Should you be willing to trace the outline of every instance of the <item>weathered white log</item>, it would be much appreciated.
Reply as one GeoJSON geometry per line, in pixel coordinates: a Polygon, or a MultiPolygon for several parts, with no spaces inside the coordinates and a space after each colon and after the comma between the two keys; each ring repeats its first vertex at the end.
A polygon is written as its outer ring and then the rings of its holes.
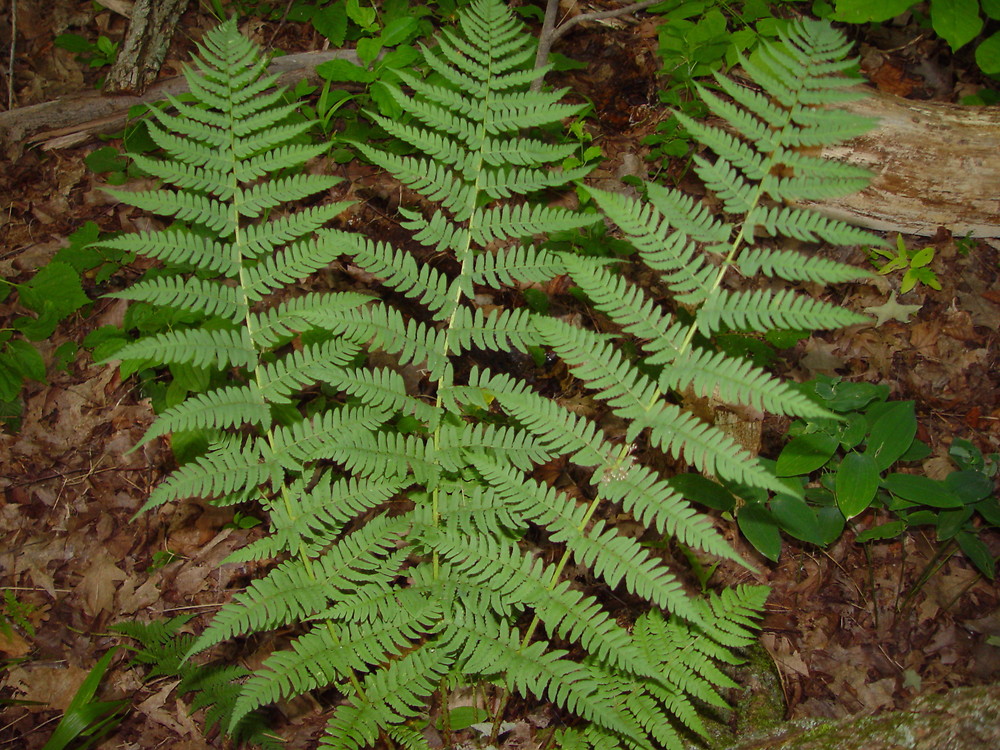
{"type": "Polygon", "coordinates": [[[942,225],[955,236],[1000,237],[1000,106],[977,107],[909,100],[874,91],[870,96],[846,106],[855,113],[879,119],[881,125],[867,134],[842,145],[825,149],[822,155],[863,166],[874,173],[874,180],[866,190],[835,200],[812,204],[823,213],[874,229],[933,237],[942,225]]]}

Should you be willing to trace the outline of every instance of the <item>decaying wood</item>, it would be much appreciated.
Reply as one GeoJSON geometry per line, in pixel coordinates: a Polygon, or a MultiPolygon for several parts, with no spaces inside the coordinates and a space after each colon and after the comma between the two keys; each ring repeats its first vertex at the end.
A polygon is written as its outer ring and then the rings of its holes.
{"type": "MultiPolygon", "coordinates": [[[[98,134],[110,133],[123,128],[130,107],[164,99],[167,94],[177,95],[188,90],[185,78],[177,76],[163,80],[148,88],[142,95],[107,96],[99,92],[87,92],[0,113],[0,144],[9,158],[16,158],[25,145],[35,145],[44,149],[63,148],[82,144],[98,134]]],[[[330,50],[282,56],[273,60],[269,72],[279,75],[278,85],[292,86],[302,79],[320,83],[314,69],[318,64],[334,59],[344,59],[357,64],[359,60],[354,50],[330,50]]]]}
{"type": "Polygon", "coordinates": [[[874,91],[870,96],[847,106],[856,113],[878,119],[881,125],[867,134],[842,145],[824,150],[823,155],[864,166],[875,174],[872,184],[865,191],[815,205],[824,213],[875,229],[932,237],[942,225],[955,236],[1000,237],[1000,107],[972,107],[936,102],[913,101],[874,91]]]}
{"type": "Polygon", "coordinates": [[[178,20],[190,0],[136,0],[131,10],[129,27],[122,47],[106,79],[104,90],[109,94],[125,93],[140,94],[156,80],[168,49],[178,20]]]}

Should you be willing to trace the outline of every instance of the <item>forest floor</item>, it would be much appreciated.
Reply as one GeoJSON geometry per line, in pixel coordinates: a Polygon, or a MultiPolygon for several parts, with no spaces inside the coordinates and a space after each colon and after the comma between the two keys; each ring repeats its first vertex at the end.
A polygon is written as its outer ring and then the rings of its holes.
{"type": "MultiPolygon", "coordinates": [[[[208,615],[254,573],[245,566],[221,565],[219,561],[260,531],[232,527],[232,512],[192,500],[131,519],[173,460],[164,440],[129,453],[153,418],[135,379],[122,380],[115,366],[96,366],[83,348],[64,368],[49,367],[47,382],[26,385],[21,430],[0,436],[0,605],[8,616],[16,606],[30,625],[0,632],[0,748],[40,748],[91,668],[120,639],[107,629],[116,622],[185,614],[208,615]]],[[[934,533],[911,532],[902,538],[865,546],[854,541],[855,532],[879,521],[868,512],[828,550],[787,542],[778,564],[762,558],[721,517],[717,524],[757,571],[720,568],[713,583],[758,582],[772,586],[761,640],[778,671],[788,717],[840,717],[854,712],[906,707],[919,694],[995,680],[1000,671],[1000,649],[987,644],[987,637],[1000,635],[1000,591],[959,554],[938,561],[934,533]],[[921,585],[921,572],[937,563],[941,566],[921,585]]],[[[923,468],[933,477],[951,470],[947,450],[953,438],[969,439],[985,454],[1000,450],[1000,253],[986,241],[961,243],[944,231],[933,238],[906,238],[909,247],[932,245],[941,291],[921,286],[898,299],[917,308],[909,320],[889,319],[813,337],[782,353],[776,369],[798,381],[822,374],[889,385],[893,399],[915,400],[921,437],[933,449],[923,468]]],[[[588,69],[555,75],[551,81],[593,101],[595,112],[585,125],[607,157],[590,179],[596,184],[628,175],[669,179],[695,191],[681,163],[649,163],[643,140],[662,118],[654,18],[579,27],[557,51],[589,63],[588,69]]],[[[102,143],[46,152],[29,149],[0,168],[0,271],[16,284],[27,280],[88,220],[106,232],[134,230],[141,219],[102,193],[103,178],[85,167],[84,156],[102,143]]],[[[124,19],[78,2],[81,13],[62,19],[21,6],[17,101],[22,106],[87,88],[96,75],[51,42],[66,27],[93,36],[99,31],[120,38],[124,19]]],[[[207,740],[168,680],[145,682],[123,653],[113,661],[99,694],[106,699],[128,697],[131,708],[102,748],[192,748],[223,746],[214,733],[207,740]]],[[[927,39],[883,53],[862,39],[862,58],[879,64],[865,72],[901,94],[952,99],[963,72],[934,66],[927,39]]],[[[48,363],[59,345],[121,320],[125,304],[99,295],[125,285],[136,272],[126,269],[86,291],[95,300],[40,344],[48,363]]],[[[369,167],[324,165],[347,178],[344,193],[364,201],[355,218],[391,224],[393,187],[369,167]]],[[[832,290],[838,303],[857,311],[884,304],[900,281],[896,274],[832,290]]],[[[281,707],[290,747],[307,747],[324,722],[318,702],[281,707]]],[[[183,17],[163,75],[176,73],[212,19],[195,9],[183,17]]],[[[291,52],[318,48],[316,35],[297,24],[284,24],[272,44],[291,52]]],[[[764,451],[772,456],[786,424],[769,419],[764,429],[764,451]]],[[[245,27],[259,41],[270,41],[273,29],[251,22],[245,27]]],[[[528,706],[514,721],[535,722],[546,710],[528,706]]],[[[846,259],[870,268],[866,254],[856,247],[846,259]]],[[[27,311],[4,305],[0,317],[8,320],[27,311]]],[[[986,534],[993,556],[1000,554],[1000,537],[986,534]]]]}

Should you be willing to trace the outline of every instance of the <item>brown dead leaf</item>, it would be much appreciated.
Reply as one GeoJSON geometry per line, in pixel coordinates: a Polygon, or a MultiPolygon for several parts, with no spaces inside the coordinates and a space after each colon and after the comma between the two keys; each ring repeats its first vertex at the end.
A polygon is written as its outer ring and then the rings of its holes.
{"type": "Polygon", "coordinates": [[[48,539],[36,538],[30,540],[22,546],[16,561],[15,576],[28,571],[31,584],[46,591],[52,599],[56,599],[56,592],[53,575],[53,571],[49,569],[50,563],[64,561],[73,557],[73,551],[67,544],[66,537],[56,536],[48,539]]]}
{"type": "Polygon", "coordinates": [[[181,701],[176,699],[171,703],[167,702],[179,681],[175,681],[167,684],[156,693],[138,705],[137,709],[151,720],[164,726],[182,737],[186,737],[191,744],[187,746],[191,748],[203,748],[207,749],[211,747],[203,740],[201,732],[190,715],[187,706],[181,701]]]}
{"type": "Polygon", "coordinates": [[[207,588],[209,583],[208,579],[213,574],[213,569],[206,565],[185,563],[184,567],[177,575],[173,582],[173,587],[179,595],[185,598],[190,598],[195,594],[207,588]]]}
{"type": "Polygon", "coordinates": [[[9,628],[0,628],[0,653],[6,658],[16,659],[29,653],[31,649],[30,644],[16,632],[9,628]]]}
{"type": "Polygon", "coordinates": [[[117,583],[126,580],[126,574],[118,568],[114,561],[104,553],[99,553],[91,562],[75,590],[83,597],[84,610],[88,616],[95,618],[103,611],[113,611],[115,594],[118,587],[117,583]]]}
{"type": "Polygon", "coordinates": [[[778,636],[772,633],[763,633],[761,637],[761,643],[769,653],[777,666],[786,674],[795,674],[805,677],[809,677],[810,669],[798,651],[787,638],[778,636]]]}
{"type": "Polygon", "coordinates": [[[892,61],[887,60],[880,66],[869,74],[871,80],[881,91],[899,96],[904,98],[912,92],[919,80],[914,78],[906,71],[892,61]]]}
{"type": "Polygon", "coordinates": [[[885,708],[895,708],[894,696],[896,684],[895,678],[884,678],[863,685],[858,690],[858,697],[864,705],[866,710],[875,710],[885,708]]]}
{"type": "Polygon", "coordinates": [[[44,707],[65,711],[88,674],[88,670],[79,667],[59,665],[27,665],[11,667],[8,671],[8,675],[5,684],[13,689],[24,700],[41,703],[44,707]]]}
{"type": "Polygon", "coordinates": [[[819,374],[834,375],[837,369],[845,365],[845,360],[833,353],[836,346],[821,339],[812,338],[805,344],[806,354],[799,363],[809,371],[810,375],[819,374]]]}
{"type": "Polygon", "coordinates": [[[153,604],[159,600],[161,596],[158,586],[160,579],[159,575],[149,578],[136,589],[135,580],[131,578],[125,580],[118,593],[118,613],[122,615],[130,615],[153,604]]]}

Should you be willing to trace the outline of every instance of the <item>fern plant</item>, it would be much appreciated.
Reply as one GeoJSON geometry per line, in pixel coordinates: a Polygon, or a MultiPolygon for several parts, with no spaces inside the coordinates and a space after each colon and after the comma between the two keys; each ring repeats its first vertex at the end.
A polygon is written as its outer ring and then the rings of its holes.
{"type": "Polygon", "coordinates": [[[859,275],[849,266],[748,244],[763,231],[809,240],[862,241],[856,229],[773,203],[856,188],[861,174],[798,150],[847,136],[857,122],[823,106],[842,97],[843,40],[824,26],[800,23],[746,69],[773,94],[770,98],[719,80],[735,103],[705,94],[710,105],[749,140],[687,122],[719,158],[698,160],[700,172],[734,220],[720,221],[689,197],[648,184],[648,203],[592,189],[595,200],[637,248],[679,307],[672,313],[601,261],[550,251],[522,239],[582,227],[599,218],[529,200],[579,181],[587,169],[553,170],[574,148],[549,143],[530,131],[577,113],[560,91],[531,93],[533,41],[499,0],[476,0],[423,56],[433,76],[427,81],[399,72],[408,92],[389,86],[407,121],[370,116],[416,152],[399,156],[359,142],[357,149],[425,199],[422,210],[400,210],[415,246],[454,258],[446,271],[384,241],[322,227],[343,205],[320,205],[285,214],[282,205],[328,189],[333,178],[284,174],[323,149],[293,142],[310,124],[284,124],[293,107],[280,105],[256,49],[227,22],[206,37],[199,72],[187,72],[195,105],[172,101],[176,114],[155,112],[151,134],[169,155],[162,162],[140,157],[140,166],[176,189],[117,194],[124,202],[181,220],[169,230],[120,238],[115,246],[196,266],[196,276],[134,285],[122,295],[211,315],[200,329],[162,334],[127,346],[117,357],[191,362],[228,371],[235,383],[191,398],[160,415],[144,439],[191,427],[218,431],[207,454],[180,467],[153,491],[146,508],[195,495],[223,504],[256,499],[269,514],[270,533],[232,556],[231,561],[276,560],[277,564],[219,611],[186,652],[188,659],[231,638],[290,627],[296,635],[241,684],[225,719],[231,732],[263,706],[331,686],[340,694],[320,746],[361,749],[386,738],[404,747],[428,747],[414,720],[462,683],[493,685],[494,737],[511,693],[553,702],[566,713],[554,742],[561,747],[680,748],[683,728],[702,731],[696,705],[723,703],[718,690],[731,683],[718,667],[749,641],[767,589],[746,585],[701,597],[690,594],[661,556],[604,520],[609,510],[629,513],[653,532],[722,558],[739,559],[714,527],[637,454],[668,453],[707,475],[780,492],[787,488],[723,432],[680,407],[675,395],[689,388],[733,402],[795,415],[816,414],[820,407],[766,373],[710,349],[716,330],[836,327],[859,319],[841,308],[784,290],[726,291],[730,274],[831,283],[859,275]],[[508,373],[475,364],[479,352],[503,354],[546,346],[627,425],[623,439],[508,373]],[[600,333],[525,311],[476,307],[477,288],[545,281],[567,273],[613,324],[600,333]],[[343,254],[394,293],[379,301],[355,293],[293,294],[299,280],[343,254]],[[644,604],[630,623],[568,573],[574,568],[644,604]],[[338,395],[330,409],[280,422],[274,417],[315,382],[338,395]],[[567,493],[538,478],[536,468],[560,458],[589,478],[567,493]],[[379,349],[425,374],[418,384],[405,381],[397,367],[369,367],[364,356],[379,349]],[[641,342],[640,354],[626,357],[625,339],[641,342]]]}

